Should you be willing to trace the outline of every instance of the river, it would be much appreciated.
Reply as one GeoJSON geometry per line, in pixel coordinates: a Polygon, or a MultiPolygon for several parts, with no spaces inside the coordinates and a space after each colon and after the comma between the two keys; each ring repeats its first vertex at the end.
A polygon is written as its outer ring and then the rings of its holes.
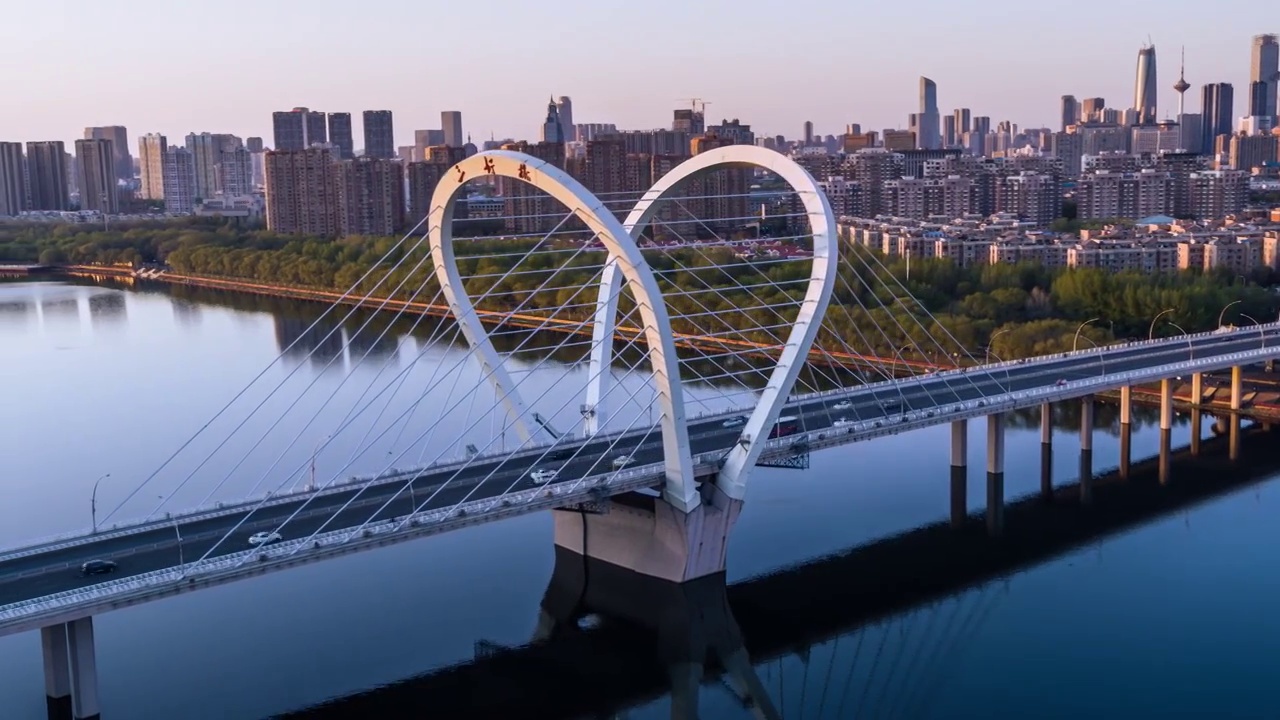
{"type": "MultiPolygon", "coordinates": [[[[926,673],[906,663],[885,681],[873,675],[864,643],[905,653],[925,630],[903,617],[757,665],[757,673],[783,717],[915,717],[1099,718],[1145,716],[1270,717],[1280,638],[1280,571],[1265,560],[1280,534],[1272,506],[1280,504],[1273,479],[966,592],[951,602],[982,602],[985,609],[958,643],[926,673]]],[[[313,456],[322,474],[337,470],[353,448],[263,447],[243,467],[181,468],[194,479],[181,489],[170,480],[125,497],[321,313],[318,305],[160,286],[141,288],[49,281],[0,283],[0,453],[5,469],[0,503],[0,546],[89,526],[91,489],[101,477],[95,514],[100,522],[146,513],[150,504],[188,506],[258,488],[275,458],[292,471],[313,456]],[[207,491],[217,479],[228,479],[216,494],[207,491]]],[[[376,550],[99,616],[95,621],[103,718],[263,718],[474,659],[478,643],[514,646],[530,640],[554,562],[550,513],[541,513],[376,550]]],[[[758,469],[730,544],[727,575],[731,584],[947,517],[949,429],[938,427],[816,453],[808,470],[758,469]]],[[[381,342],[352,349],[333,337],[314,359],[288,358],[272,372],[335,391],[360,353],[406,368],[421,346],[395,325],[381,342]]],[[[45,717],[38,632],[0,638],[0,704],[7,719],[45,717]]],[[[1013,418],[1007,441],[1006,496],[1012,498],[1037,492],[1041,453],[1034,418],[1013,418]]],[[[1055,434],[1054,475],[1059,483],[1077,476],[1079,435],[1066,420],[1055,434]]],[[[703,718],[750,717],[725,688],[710,686],[699,695],[703,718]]],[[[969,508],[982,508],[984,435],[976,422],[970,434],[969,508]]],[[[1116,467],[1119,442],[1102,411],[1093,456],[1097,472],[1116,467]]],[[[558,383],[581,382],[579,371],[529,360],[536,386],[553,394],[558,383]]],[[[1133,458],[1156,455],[1159,434],[1149,422],[1135,427],[1133,458]]],[[[471,440],[490,437],[483,389],[470,404],[471,440]]],[[[459,359],[460,349],[424,355],[409,378],[459,359]]],[[[427,436],[414,446],[414,457],[455,452],[458,444],[427,436]]],[[[634,707],[630,719],[670,717],[669,697],[634,707]]],[[[288,438],[303,430],[304,420],[288,419],[278,431],[288,438]]],[[[330,423],[341,420],[343,410],[311,407],[330,423]]],[[[1174,447],[1188,443],[1188,424],[1174,429],[1174,447]]],[[[464,708],[440,708],[438,717],[469,717],[464,708]]],[[[692,395],[715,402],[710,388],[690,387],[692,395]]],[[[569,425],[572,409],[554,420],[569,425]]]]}

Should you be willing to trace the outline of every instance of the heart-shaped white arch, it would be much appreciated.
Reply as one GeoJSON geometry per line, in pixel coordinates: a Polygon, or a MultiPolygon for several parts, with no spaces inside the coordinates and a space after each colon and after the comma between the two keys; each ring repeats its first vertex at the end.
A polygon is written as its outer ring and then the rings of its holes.
{"type": "Polygon", "coordinates": [[[525,181],[559,201],[596,234],[608,251],[615,285],[625,280],[632,290],[643,323],[660,410],[666,481],[663,497],[674,506],[688,512],[700,504],[694,477],[676,353],[667,312],[654,276],[630,235],[599,199],[569,175],[550,163],[516,152],[491,149],[473,156],[455,165],[434,191],[428,222],[430,249],[435,272],[451,311],[481,364],[482,373],[489,378],[523,440],[531,438],[527,409],[478,316],[458,270],[453,246],[452,225],[455,204],[467,180],[490,175],[525,181]]]}
{"type": "MultiPolygon", "coordinates": [[[[748,475],[763,449],[769,430],[773,427],[809,353],[833,292],[838,262],[838,243],[833,235],[837,223],[826,195],[808,171],[784,155],[761,147],[746,145],[731,145],[710,150],[686,160],[660,179],[638,202],[623,224],[632,239],[637,241],[657,209],[659,200],[676,195],[690,182],[720,169],[739,167],[764,168],[779,176],[799,195],[811,228],[813,251],[810,282],[778,362],[755,407],[717,477],[716,485],[731,498],[743,500],[748,475]]],[[[586,433],[597,433],[607,418],[604,402],[608,394],[617,309],[617,298],[624,267],[611,259],[603,273],[593,326],[593,343],[587,395],[586,433]]]]}

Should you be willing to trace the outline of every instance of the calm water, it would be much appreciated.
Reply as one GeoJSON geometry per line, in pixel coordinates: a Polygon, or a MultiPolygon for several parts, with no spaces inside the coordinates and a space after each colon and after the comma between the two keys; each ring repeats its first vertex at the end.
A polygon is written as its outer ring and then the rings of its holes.
{"type": "MultiPolygon", "coordinates": [[[[942,602],[757,665],[761,681],[784,717],[1274,717],[1280,631],[1280,572],[1268,558],[1279,537],[1277,488],[1269,481],[942,602]]],[[[306,422],[289,418],[281,428],[247,427],[249,437],[269,437],[244,465],[179,466],[127,501],[124,496],[259,371],[320,312],[315,306],[252,299],[50,283],[2,283],[0,287],[0,452],[5,470],[0,498],[0,545],[89,526],[89,490],[100,475],[99,516],[134,517],[163,504],[191,505],[210,497],[209,488],[225,479],[213,497],[233,497],[280,481],[269,469],[278,460],[289,483],[314,452],[310,441],[285,450],[306,422]]],[[[539,514],[382,549],[101,616],[95,625],[104,718],[261,718],[474,659],[479,641],[515,646],[530,640],[553,566],[550,514],[539,514]]],[[[759,468],[729,551],[730,584],[946,517],[949,431],[942,427],[818,453],[807,472],[759,468]]],[[[410,367],[421,341],[392,330],[382,342],[353,349],[334,339],[311,361],[296,356],[275,371],[295,382],[335,389],[363,351],[392,368],[410,367]]],[[[45,714],[38,633],[0,637],[0,717],[37,719],[45,714]]],[[[1010,498],[1035,492],[1039,484],[1039,433],[1034,423],[1009,433],[1006,490],[1010,498]]],[[[1078,433],[1064,427],[1055,438],[1054,472],[1059,483],[1077,476],[1078,433]]],[[[699,694],[702,718],[749,717],[724,687],[708,686],[699,694]]],[[[982,507],[983,431],[973,424],[969,508],[982,507]]],[[[461,355],[448,350],[429,353],[407,376],[409,389],[461,355]]],[[[551,396],[581,376],[546,362],[532,372],[551,396]]],[[[1095,469],[1116,466],[1118,438],[1102,429],[1095,439],[1095,469]]],[[[453,438],[425,437],[413,443],[413,458],[459,452],[453,438]]],[[[482,396],[459,417],[473,425],[468,440],[491,437],[482,396]]],[[[340,445],[316,455],[320,474],[335,472],[351,458],[355,447],[340,445]]],[[[1134,431],[1134,458],[1155,455],[1158,437],[1148,425],[1134,431]]],[[[375,470],[387,452],[376,443],[352,463],[351,471],[375,470]]],[[[631,718],[669,717],[669,697],[634,708],[631,718]]],[[[346,408],[299,407],[336,423],[346,408]]],[[[364,387],[355,381],[338,396],[353,401],[364,387]]],[[[467,717],[463,708],[440,708],[439,717],[467,717]]],[[[1174,431],[1174,446],[1188,442],[1184,424],[1174,431]]],[[[875,577],[848,577],[847,583],[876,583],[875,577]]],[[[408,409],[392,402],[387,418],[408,409]]],[[[693,388],[709,404],[714,392],[693,388]]]]}

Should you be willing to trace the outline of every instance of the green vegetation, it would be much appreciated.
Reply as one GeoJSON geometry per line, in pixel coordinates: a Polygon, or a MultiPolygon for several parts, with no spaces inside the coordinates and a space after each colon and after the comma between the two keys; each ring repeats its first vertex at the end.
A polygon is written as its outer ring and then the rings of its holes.
{"type": "MultiPolygon", "coordinates": [[[[1280,300],[1264,287],[1274,280],[1266,271],[1246,282],[1228,272],[1151,275],[1090,270],[1052,270],[1029,264],[960,268],[945,260],[912,260],[908,281],[906,263],[873,256],[870,250],[845,246],[835,298],[848,312],[830,312],[823,333],[837,333],[849,347],[888,357],[912,345],[933,350],[925,359],[944,363],[950,355],[999,358],[1008,359],[1071,350],[1080,324],[1093,319],[1080,332],[1079,347],[1147,336],[1152,319],[1166,310],[1153,332],[1159,337],[1214,328],[1224,306],[1237,301],[1225,314],[1225,323],[1251,324],[1244,314],[1266,323],[1276,318],[1280,300]],[[910,292],[921,305],[904,300],[910,292]]],[[[343,290],[356,283],[396,241],[390,238],[351,237],[336,241],[281,235],[192,219],[180,222],[124,224],[107,232],[91,225],[0,225],[0,262],[87,263],[167,263],[177,272],[300,287],[343,290]]],[[[738,259],[725,248],[711,248],[703,254],[677,250],[647,255],[655,269],[673,271],[663,279],[667,287],[724,289],[724,297],[672,298],[672,315],[697,314],[703,330],[713,332],[779,324],[778,316],[760,303],[777,303],[803,296],[807,271],[804,263],[772,263],[738,259]],[[755,287],[752,297],[738,285],[762,286],[771,282],[777,286],[755,287]]],[[[541,312],[594,300],[592,280],[602,260],[599,253],[557,255],[538,253],[522,262],[519,274],[500,279],[502,296],[484,308],[541,312]]],[[[458,243],[459,263],[472,296],[487,292],[529,246],[528,242],[490,239],[458,243]]],[[[375,292],[401,287],[394,295],[407,300],[419,286],[418,301],[431,299],[437,290],[424,243],[375,292]]],[[[360,291],[373,291],[379,271],[360,284],[360,291]]],[[[761,330],[738,335],[746,339],[768,340],[761,330]]],[[[827,334],[818,341],[833,350],[841,347],[827,334]]],[[[585,317],[585,307],[557,317],[585,317]]],[[[676,331],[697,331],[691,323],[683,322],[676,331]]],[[[631,305],[626,296],[620,303],[625,313],[631,305]]],[[[406,259],[399,250],[391,261],[406,259]]]]}

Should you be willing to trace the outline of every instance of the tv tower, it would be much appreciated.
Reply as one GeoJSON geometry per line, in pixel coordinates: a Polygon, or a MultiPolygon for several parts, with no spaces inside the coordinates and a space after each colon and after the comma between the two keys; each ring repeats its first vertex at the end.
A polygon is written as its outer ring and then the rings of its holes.
{"type": "Polygon", "coordinates": [[[1185,68],[1185,46],[1181,50],[1180,73],[1179,79],[1175,84],[1173,89],[1178,93],[1178,116],[1180,119],[1184,112],[1184,94],[1191,86],[1186,82],[1184,70],[1185,68]]]}

